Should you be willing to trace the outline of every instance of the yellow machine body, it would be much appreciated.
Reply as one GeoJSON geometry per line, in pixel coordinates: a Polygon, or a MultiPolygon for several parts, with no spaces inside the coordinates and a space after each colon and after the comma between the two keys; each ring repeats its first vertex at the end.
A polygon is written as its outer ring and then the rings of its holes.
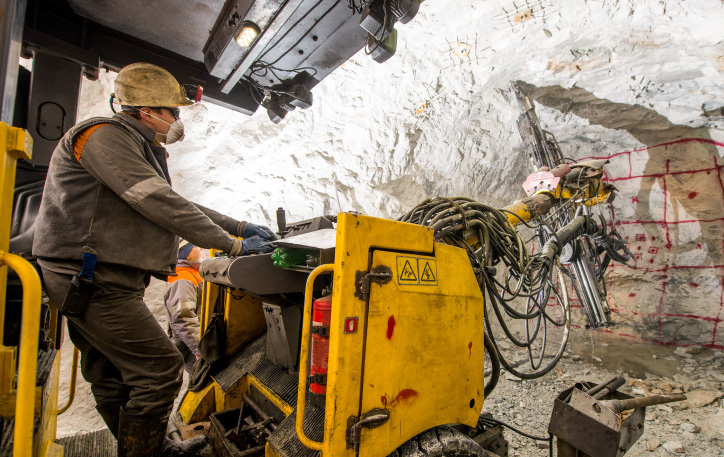
{"type": "MultiPolygon", "coordinates": [[[[322,267],[333,275],[332,307],[330,329],[327,387],[323,441],[315,442],[300,436],[302,443],[309,443],[326,456],[384,457],[419,433],[442,424],[459,423],[475,426],[483,403],[484,367],[483,297],[465,252],[458,248],[433,242],[433,230],[416,225],[352,214],[339,214],[337,226],[335,264],[322,267]],[[350,426],[373,410],[389,411],[389,419],[381,425],[361,431],[358,454],[348,440],[350,426]],[[361,275],[386,267],[392,273],[385,284],[372,282],[368,294],[361,294],[358,286],[361,275]]],[[[234,386],[223,389],[214,381],[197,393],[189,393],[180,406],[181,417],[188,423],[204,420],[210,413],[239,406],[252,385],[288,416],[295,410],[299,419],[305,401],[289,405],[251,374],[247,374],[234,386]]],[[[306,390],[306,361],[311,309],[305,309],[302,336],[300,381],[306,390]]],[[[226,312],[235,307],[235,320],[255,313],[254,302],[247,300],[226,307],[226,312]]],[[[216,293],[211,284],[206,293],[206,323],[216,293]]],[[[239,347],[239,336],[228,335],[227,346],[239,347]]],[[[267,445],[266,456],[280,455],[272,446],[267,445]]],[[[307,297],[307,307],[311,306],[311,297],[307,297]]]]}
{"type": "Polygon", "coordinates": [[[476,426],[483,402],[484,362],[483,298],[465,252],[455,247],[435,243],[433,257],[401,254],[397,252],[374,251],[372,269],[382,265],[392,267],[394,280],[371,291],[368,312],[362,383],[362,414],[375,408],[389,409],[390,417],[386,423],[373,429],[363,429],[360,444],[360,456],[386,456],[407,440],[427,429],[441,424],[458,423],[476,426]]]}
{"type": "MultiPolygon", "coordinates": [[[[23,289],[22,324],[19,348],[0,345],[0,415],[5,418],[14,418],[14,438],[13,455],[17,457],[24,456],[63,456],[63,450],[55,441],[57,419],[60,354],[56,353],[44,384],[36,386],[36,376],[41,300],[41,285],[39,275],[33,266],[23,258],[8,252],[9,245],[16,166],[18,159],[31,160],[33,140],[25,130],[0,123],[0,154],[2,158],[0,165],[0,344],[3,338],[6,301],[7,267],[12,268],[21,280],[23,289]],[[40,422],[37,432],[33,433],[33,422],[37,418],[40,422]],[[15,386],[16,372],[18,381],[15,386]]],[[[56,322],[58,313],[52,313],[51,321],[56,322]]]]}

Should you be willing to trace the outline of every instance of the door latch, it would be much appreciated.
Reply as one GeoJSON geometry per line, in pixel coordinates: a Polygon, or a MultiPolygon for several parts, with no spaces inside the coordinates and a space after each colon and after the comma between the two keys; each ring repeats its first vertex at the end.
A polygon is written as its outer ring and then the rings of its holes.
{"type": "Polygon", "coordinates": [[[378,427],[384,424],[389,420],[390,414],[390,410],[375,408],[362,415],[361,417],[351,416],[348,421],[347,446],[349,448],[354,448],[355,453],[359,451],[360,440],[361,436],[361,429],[364,428],[370,429],[378,427]]]}
{"type": "Polygon", "coordinates": [[[357,288],[355,294],[355,296],[363,301],[368,301],[370,291],[371,283],[386,284],[390,282],[392,278],[392,272],[389,267],[382,265],[375,268],[370,272],[360,271],[356,271],[356,282],[357,288]]]}

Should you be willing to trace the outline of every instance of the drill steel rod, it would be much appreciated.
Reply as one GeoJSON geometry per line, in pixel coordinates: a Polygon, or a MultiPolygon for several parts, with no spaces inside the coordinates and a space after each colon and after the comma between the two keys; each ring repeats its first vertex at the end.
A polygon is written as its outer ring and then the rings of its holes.
{"type": "Polygon", "coordinates": [[[682,394],[672,394],[670,395],[657,395],[645,397],[634,398],[623,400],[609,400],[601,401],[600,403],[615,413],[620,413],[627,410],[636,408],[656,405],[685,400],[688,398],[682,394]]]}
{"type": "Polygon", "coordinates": [[[247,395],[243,393],[242,397],[244,404],[248,405],[253,411],[257,413],[262,421],[270,420],[269,426],[273,431],[277,429],[277,425],[273,422],[273,418],[272,418],[253,400],[247,395]]]}
{"type": "Polygon", "coordinates": [[[610,379],[602,383],[598,384],[594,386],[588,390],[580,389],[582,390],[586,393],[591,396],[593,396],[604,388],[615,382],[618,378],[622,379],[624,378],[617,376],[615,376],[610,379]]]}
{"type": "Polygon", "coordinates": [[[593,394],[588,394],[593,396],[596,399],[601,399],[606,396],[616,391],[617,389],[625,384],[625,379],[622,377],[618,377],[612,382],[607,385],[602,387],[599,391],[593,394]]]}

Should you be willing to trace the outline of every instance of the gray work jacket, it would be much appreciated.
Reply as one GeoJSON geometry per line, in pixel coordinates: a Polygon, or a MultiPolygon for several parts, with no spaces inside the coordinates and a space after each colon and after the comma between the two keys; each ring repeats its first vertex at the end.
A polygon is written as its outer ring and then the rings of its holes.
{"type": "Polygon", "coordinates": [[[99,262],[118,264],[166,275],[173,274],[177,261],[178,235],[199,247],[230,250],[234,242],[229,233],[236,235],[238,221],[188,201],[172,190],[166,159],[166,150],[155,142],[155,131],[130,116],[120,113],[110,118],[91,118],[72,127],[60,141],[52,156],[36,226],[33,248],[33,255],[47,259],[81,260],[84,246],[97,252],[99,262]],[[79,160],[74,156],[73,141],[86,128],[102,123],[112,124],[99,127],[89,136],[79,160]]]}

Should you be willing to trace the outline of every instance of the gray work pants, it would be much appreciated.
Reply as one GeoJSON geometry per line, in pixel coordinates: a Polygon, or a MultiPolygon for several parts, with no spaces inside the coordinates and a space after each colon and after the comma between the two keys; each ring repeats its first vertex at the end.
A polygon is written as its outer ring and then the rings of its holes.
{"type": "MultiPolygon", "coordinates": [[[[107,264],[97,264],[94,283],[98,287],[82,317],[68,317],[68,329],[70,338],[81,353],[81,368],[83,376],[90,384],[98,408],[121,407],[129,414],[137,416],[161,416],[169,413],[181,386],[182,356],[158,323],[143,301],[145,286],[145,271],[107,264]]],[[[61,262],[63,268],[55,268],[58,264],[46,260],[41,262],[45,288],[50,299],[60,310],[73,275],[66,273],[70,262],[61,262]]]]}

